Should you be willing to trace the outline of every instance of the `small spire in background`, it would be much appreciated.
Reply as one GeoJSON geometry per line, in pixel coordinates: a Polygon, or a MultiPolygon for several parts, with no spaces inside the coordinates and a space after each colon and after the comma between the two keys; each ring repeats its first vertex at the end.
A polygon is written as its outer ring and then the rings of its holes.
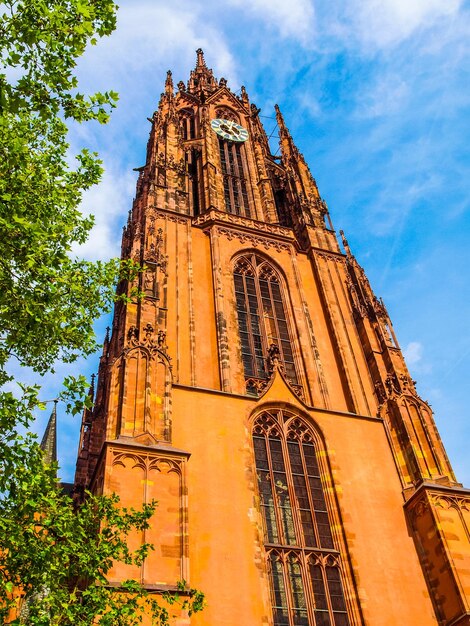
{"type": "Polygon", "coordinates": [[[53,409],[46,427],[40,446],[44,453],[45,460],[47,464],[51,464],[53,462],[57,462],[57,404],[58,400],[55,398],[53,409]]]}
{"type": "Polygon", "coordinates": [[[95,391],[95,381],[96,375],[93,373],[91,376],[91,382],[89,392],[89,396],[93,399],[94,399],[95,391]]]}

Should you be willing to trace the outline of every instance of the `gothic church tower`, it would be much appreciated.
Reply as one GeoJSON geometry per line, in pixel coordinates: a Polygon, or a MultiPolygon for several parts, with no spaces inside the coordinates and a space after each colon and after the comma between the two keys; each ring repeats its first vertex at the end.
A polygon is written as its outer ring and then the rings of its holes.
{"type": "Polygon", "coordinates": [[[170,71],[151,128],[145,165],[139,169],[136,195],[122,239],[122,258],[133,258],[145,268],[134,284],[120,283],[118,291],[132,297],[116,303],[112,332],[106,337],[100,363],[93,410],[83,415],[75,489],[118,494],[124,506],[137,506],[154,498],[160,503],[146,537],[134,535],[132,548],[147,540],[157,547],[140,569],[119,565],[112,571],[112,584],[133,576],[155,592],[173,589],[181,579],[205,592],[208,604],[203,613],[177,623],[211,626],[421,626],[470,624],[470,492],[457,483],[435,426],[430,406],[417,395],[383,302],[376,297],[343,236],[340,244],[312,174],[276,107],[282,156],[273,156],[256,107],[243,87],[238,97],[206,65],[202,50],[197,51],[197,66],[175,91],[170,71]]]}

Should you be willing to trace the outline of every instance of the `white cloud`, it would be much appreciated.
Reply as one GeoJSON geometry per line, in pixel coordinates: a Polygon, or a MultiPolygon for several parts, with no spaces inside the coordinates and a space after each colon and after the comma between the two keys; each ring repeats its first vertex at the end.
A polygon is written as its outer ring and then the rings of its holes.
{"type": "Polygon", "coordinates": [[[377,77],[376,81],[366,93],[360,93],[360,99],[356,113],[361,117],[365,117],[370,118],[399,113],[407,103],[410,95],[410,90],[409,83],[400,75],[390,73],[382,74],[377,77]]]}
{"type": "MultiPolygon", "coordinates": [[[[387,47],[401,42],[409,37],[416,31],[436,24],[443,19],[456,16],[463,1],[461,0],[354,0],[347,3],[345,7],[346,18],[352,26],[351,34],[356,36],[363,44],[377,48],[387,47]]],[[[344,21],[339,17],[340,22],[344,21]]]]}
{"type": "Polygon", "coordinates": [[[314,6],[313,1],[309,0],[271,0],[252,0],[248,3],[244,0],[228,0],[233,6],[242,7],[248,12],[263,19],[263,21],[273,26],[278,30],[282,37],[292,37],[297,39],[307,45],[314,32],[314,6]]]}
{"type": "Polygon", "coordinates": [[[320,103],[316,95],[311,93],[308,93],[303,91],[298,98],[299,106],[301,110],[306,112],[310,117],[315,118],[319,117],[321,115],[322,111],[320,103]]]}
{"type": "Polygon", "coordinates": [[[160,3],[124,0],[120,4],[116,31],[108,38],[101,40],[98,45],[89,49],[80,64],[80,74],[84,82],[92,76],[93,86],[87,88],[115,89],[121,92],[130,85],[135,86],[137,77],[141,77],[139,83],[156,95],[156,84],[160,84],[170,63],[173,67],[176,80],[181,79],[177,72],[185,70],[182,78],[187,78],[187,66],[195,64],[196,59],[195,50],[200,47],[210,52],[211,59],[217,59],[217,66],[213,69],[219,77],[223,75],[230,81],[238,84],[233,58],[219,29],[212,27],[206,16],[201,16],[197,6],[164,6],[160,3]]]}
{"type": "Polygon", "coordinates": [[[105,159],[105,171],[101,183],[93,187],[84,194],[80,210],[86,215],[94,215],[95,223],[89,238],[84,244],[75,246],[72,251],[79,256],[88,260],[106,260],[114,256],[120,256],[120,234],[122,225],[124,225],[127,212],[131,205],[131,200],[135,185],[136,176],[135,172],[120,172],[111,164],[107,164],[105,159]]]}
{"type": "Polygon", "coordinates": [[[423,351],[423,347],[421,343],[416,341],[412,341],[403,349],[403,353],[405,360],[409,366],[417,363],[421,361],[423,351]]]}

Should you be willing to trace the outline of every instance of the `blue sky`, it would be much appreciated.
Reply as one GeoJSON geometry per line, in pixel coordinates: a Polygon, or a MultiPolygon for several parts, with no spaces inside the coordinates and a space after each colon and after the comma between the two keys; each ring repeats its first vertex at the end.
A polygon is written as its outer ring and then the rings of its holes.
{"type": "MultiPolygon", "coordinates": [[[[187,79],[195,61],[195,48],[203,47],[207,63],[218,78],[225,76],[234,92],[244,83],[251,100],[261,107],[267,132],[275,129],[273,104],[278,103],[298,146],[304,154],[330,211],[335,228],[344,230],[355,255],[364,267],[376,294],[384,299],[420,395],[432,404],[437,424],[459,480],[470,486],[470,464],[466,458],[470,440],[470,411],[467,396],[470,365],[470,281],[468,243],[470,231],[469,189],[470,85],[470,13],[468,3],[456,0],[250,0],[151,2],[122,0],[116,33],[87,52],[78,67],[82,90],[111,89],[120,92],[120,102],[108,126],[73,126],[70,133],[73,150],[85,146],[99,151],[107,170],[101,185],[85,195],[83,209],[96,215],[96,227],[89,242],[78,251],[87,258],[106,258],[119,254],[121,229],[131,205],[136,176],[132,169],[143,164],[149,125],[146,119],[156,109],[167,69],[172,69],[175,82],[187,79]]],[[[79,419],[66,416],[59,406],[59,450],[63,479],[73,479],[79,419]]],[[[71,371],[89,374],[97,369],[97,359],[75,364],[71,371]]],[[[44,397],[55,397],[54,379],[45,380],[44,397]]],[[[37,431],[43,430],[49,410],[37,419],[37,431]]],[[[105,320],[97,326],[102,337],[105,320]]]]}

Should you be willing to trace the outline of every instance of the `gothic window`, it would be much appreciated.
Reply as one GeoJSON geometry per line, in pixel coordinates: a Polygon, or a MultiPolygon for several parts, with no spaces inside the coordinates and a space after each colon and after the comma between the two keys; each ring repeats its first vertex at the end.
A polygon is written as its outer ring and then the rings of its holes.
{"type": "Polygon", "coordinates": [[[201,180],[202,176],[201,151],[196,148],[192,148],[187,151],[185,156],[186,162],[186,168],[188,175],[189,186],[188,184],[189,200],[192,212],[192,215],[197,216],[202,212],[201,207],[203,206],[202,189],[201,180]]]}
{"type": "Polygon", "coordinates": [[[263,412],[254,422],[253,439],[258,487],[271,594],[274,626],[349,626],[341,576],[341,558],[334,545],[331,529],[330,515],[327,509],[316,444],[313,433],[299,417],[287,411],[273,410],[263,412]]]}
{"type": "Polygon", "coordinates": [[[227,212],[245,217],[250,217],[250,211],[248,197],[246,174],[246,168],[244,154],[244,146],[240,143],[228,141],[219,138],[219,148],[224,190],[224,201],[227,212]]]}
{"type": "Polygon", "coordinates": [[[271,265],[255,254],[240,258],[235,265],[234,274],[235,291],[240,341],[245,377],[248,381],[268,379],[270,373],[269,352],[274,344],[279,351],[279,361],[288,380],[296,386],[298,380],[293,355],[291,334],[286,316],[286,307],[283,300],[280,279],[271,265]]]}
{"type": "Polygon", "coordinates": [[[196,129],[194,112],[189,109],[184,109],[180,111],[182,132],[184,140],[188,140],[196,138],[196,129]]]}

